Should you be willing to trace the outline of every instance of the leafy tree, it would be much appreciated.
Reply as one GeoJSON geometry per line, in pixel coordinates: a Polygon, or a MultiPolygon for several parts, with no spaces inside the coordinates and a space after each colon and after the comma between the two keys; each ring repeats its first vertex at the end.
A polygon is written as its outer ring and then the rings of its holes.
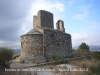
{"type": "Polygon", "coordinates": [[[79,44],[78,52],[79,51],[85,52],[86,50],[86,52],[89,51],[89,47],[86,43],[82,42],[80,46],[79,44]]]}
{"type": "Polygon", "coordinates": [[[13,51],[12,49],[2,48],[0,50],[0,67],[5,68],[3,67],[8,67],[10,65],[8,64],[9,60],[11,60],[14,52],[13,51]]]}

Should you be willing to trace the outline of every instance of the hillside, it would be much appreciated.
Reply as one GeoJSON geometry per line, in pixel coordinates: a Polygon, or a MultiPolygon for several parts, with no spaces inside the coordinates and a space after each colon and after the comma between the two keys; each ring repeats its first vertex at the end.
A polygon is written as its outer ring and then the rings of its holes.
{"type": "MultiPolygon", "coordinates": [[[[13,49],[14,53],[20,53],[22,51],[19,49],[13,49]]],[[[2,49],[1,47],[0,50],[2,49]]]]}
{"type": "Polygon", "coordinates": [[[20,53],[21,52],[20,49],[14,49],[14,53],[20,53]]]}

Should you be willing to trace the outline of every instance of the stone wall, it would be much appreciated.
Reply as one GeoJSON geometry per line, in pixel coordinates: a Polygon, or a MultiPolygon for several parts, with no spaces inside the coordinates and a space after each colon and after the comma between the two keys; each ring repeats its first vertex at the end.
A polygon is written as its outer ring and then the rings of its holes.
{"type": "Polygon", "coordinates": [[[40,15],[36,15],[38,16],[34,15],[33,18],[33,29],[37,27],[35,26],[40,26],[41,24],[41,19],[40,15]]]}
{"type": "Polygon", "coordinates": [[[62,20],[58,20],[56,24],[57,31],[58,30],[64,32],[65,32],[64,23],[62,20]]]}
{"type": "Polygon", "coordinates": [[[67,57],[71,56],[72,50],[71,39],[71,35],[66,33],[65,34],[64,22],[62,20],[58,20],[57,25],[57,30],[54,29],[53,18],[53,14],[49,12],[44,10],[40,10],[35,17],[34,15],[33,18],[33,29],[28,32],[25,34],[21,36],[21,56],[15,60],[17,61],[21,61],[19,60],[23,59],[27,62],[35,62],[35,60],[40,60],[38,61],[43,62],[47,61],[45,59],[45,56],[48,60],[48,58],[52,58],[54,56],[63,56],[67,57]]]}
{"type": "Polygon", "coordinates": [[[42,55],[43,51],[43,35],[41,34],[32,34],[34,35],[31,34],[29,35],[27,35],[21,36],[21,55],[22,57],[26,57],[35,56],[37,54],[42,55]]]}
{"type": "Polygon", "coordinates": [[[63,56],[67,57],[71,56],[72,51],[71,53],[72,49],[71,42],[71,35],[69,34],[67,34],[63,32],[55,30],[51,31],[53,30],[44,30],[44,39],[43,43],[44,41],[43,47],[44,45],[44,55],[48,58],[50,58],[54,56],[63,56]]]}
{"type": "Polygon", "coordinates": [[[49,12],[44,10],[40,10],[37,15],[38,16],[33,16],[33,27],[36,28],[37,26],[42,27],[54,28],[53,19],[53,14],[49,12]]]}

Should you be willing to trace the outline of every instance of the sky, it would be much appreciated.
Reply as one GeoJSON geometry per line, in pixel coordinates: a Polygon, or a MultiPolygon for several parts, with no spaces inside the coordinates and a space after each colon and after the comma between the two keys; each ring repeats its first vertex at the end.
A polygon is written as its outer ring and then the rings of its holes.
{"type": "Polygon", "coordinates": [[[60,19],[64,21],[64,24],[65,32],[71,34],[72,44],[73,48],[74,46],[78,46],[83,42],[84,42],[89,45],[100,45],[100,0],[0,0],[0,47],[4,47],[13,48],[15,49],[20,48],[20,36],[24,34],[33,28],[33,15],[36,15],[39,10],[46,10],[52,13],[53,13],[54,17],[54,26],[56,30],[56,21],[60,19]]]}

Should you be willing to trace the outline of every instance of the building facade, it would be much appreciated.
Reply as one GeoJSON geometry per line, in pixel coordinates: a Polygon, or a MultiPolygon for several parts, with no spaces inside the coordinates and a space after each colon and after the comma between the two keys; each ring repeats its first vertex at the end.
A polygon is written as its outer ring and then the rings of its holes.
{"type": "Polygon", "coordinates": [[[72,54],[72,48],[71,35],[67,33],[65,33],[64,22],[62,20],[58,20],[56,24],[56,28],[58,29],[54,29],[53,18],[53,14],[50,12],[44,10],[40,10],[37,14],[38,15],[33,16],[33,29],[28,32],[25,34],[21,36],[21,56],[16,59],[18,61],[22,60],[22,59],[26,62],[35,62],[37,60],[40,62],[47,62],[45,61],[55,56],[59,56],[70,57],[72,54]]]}

